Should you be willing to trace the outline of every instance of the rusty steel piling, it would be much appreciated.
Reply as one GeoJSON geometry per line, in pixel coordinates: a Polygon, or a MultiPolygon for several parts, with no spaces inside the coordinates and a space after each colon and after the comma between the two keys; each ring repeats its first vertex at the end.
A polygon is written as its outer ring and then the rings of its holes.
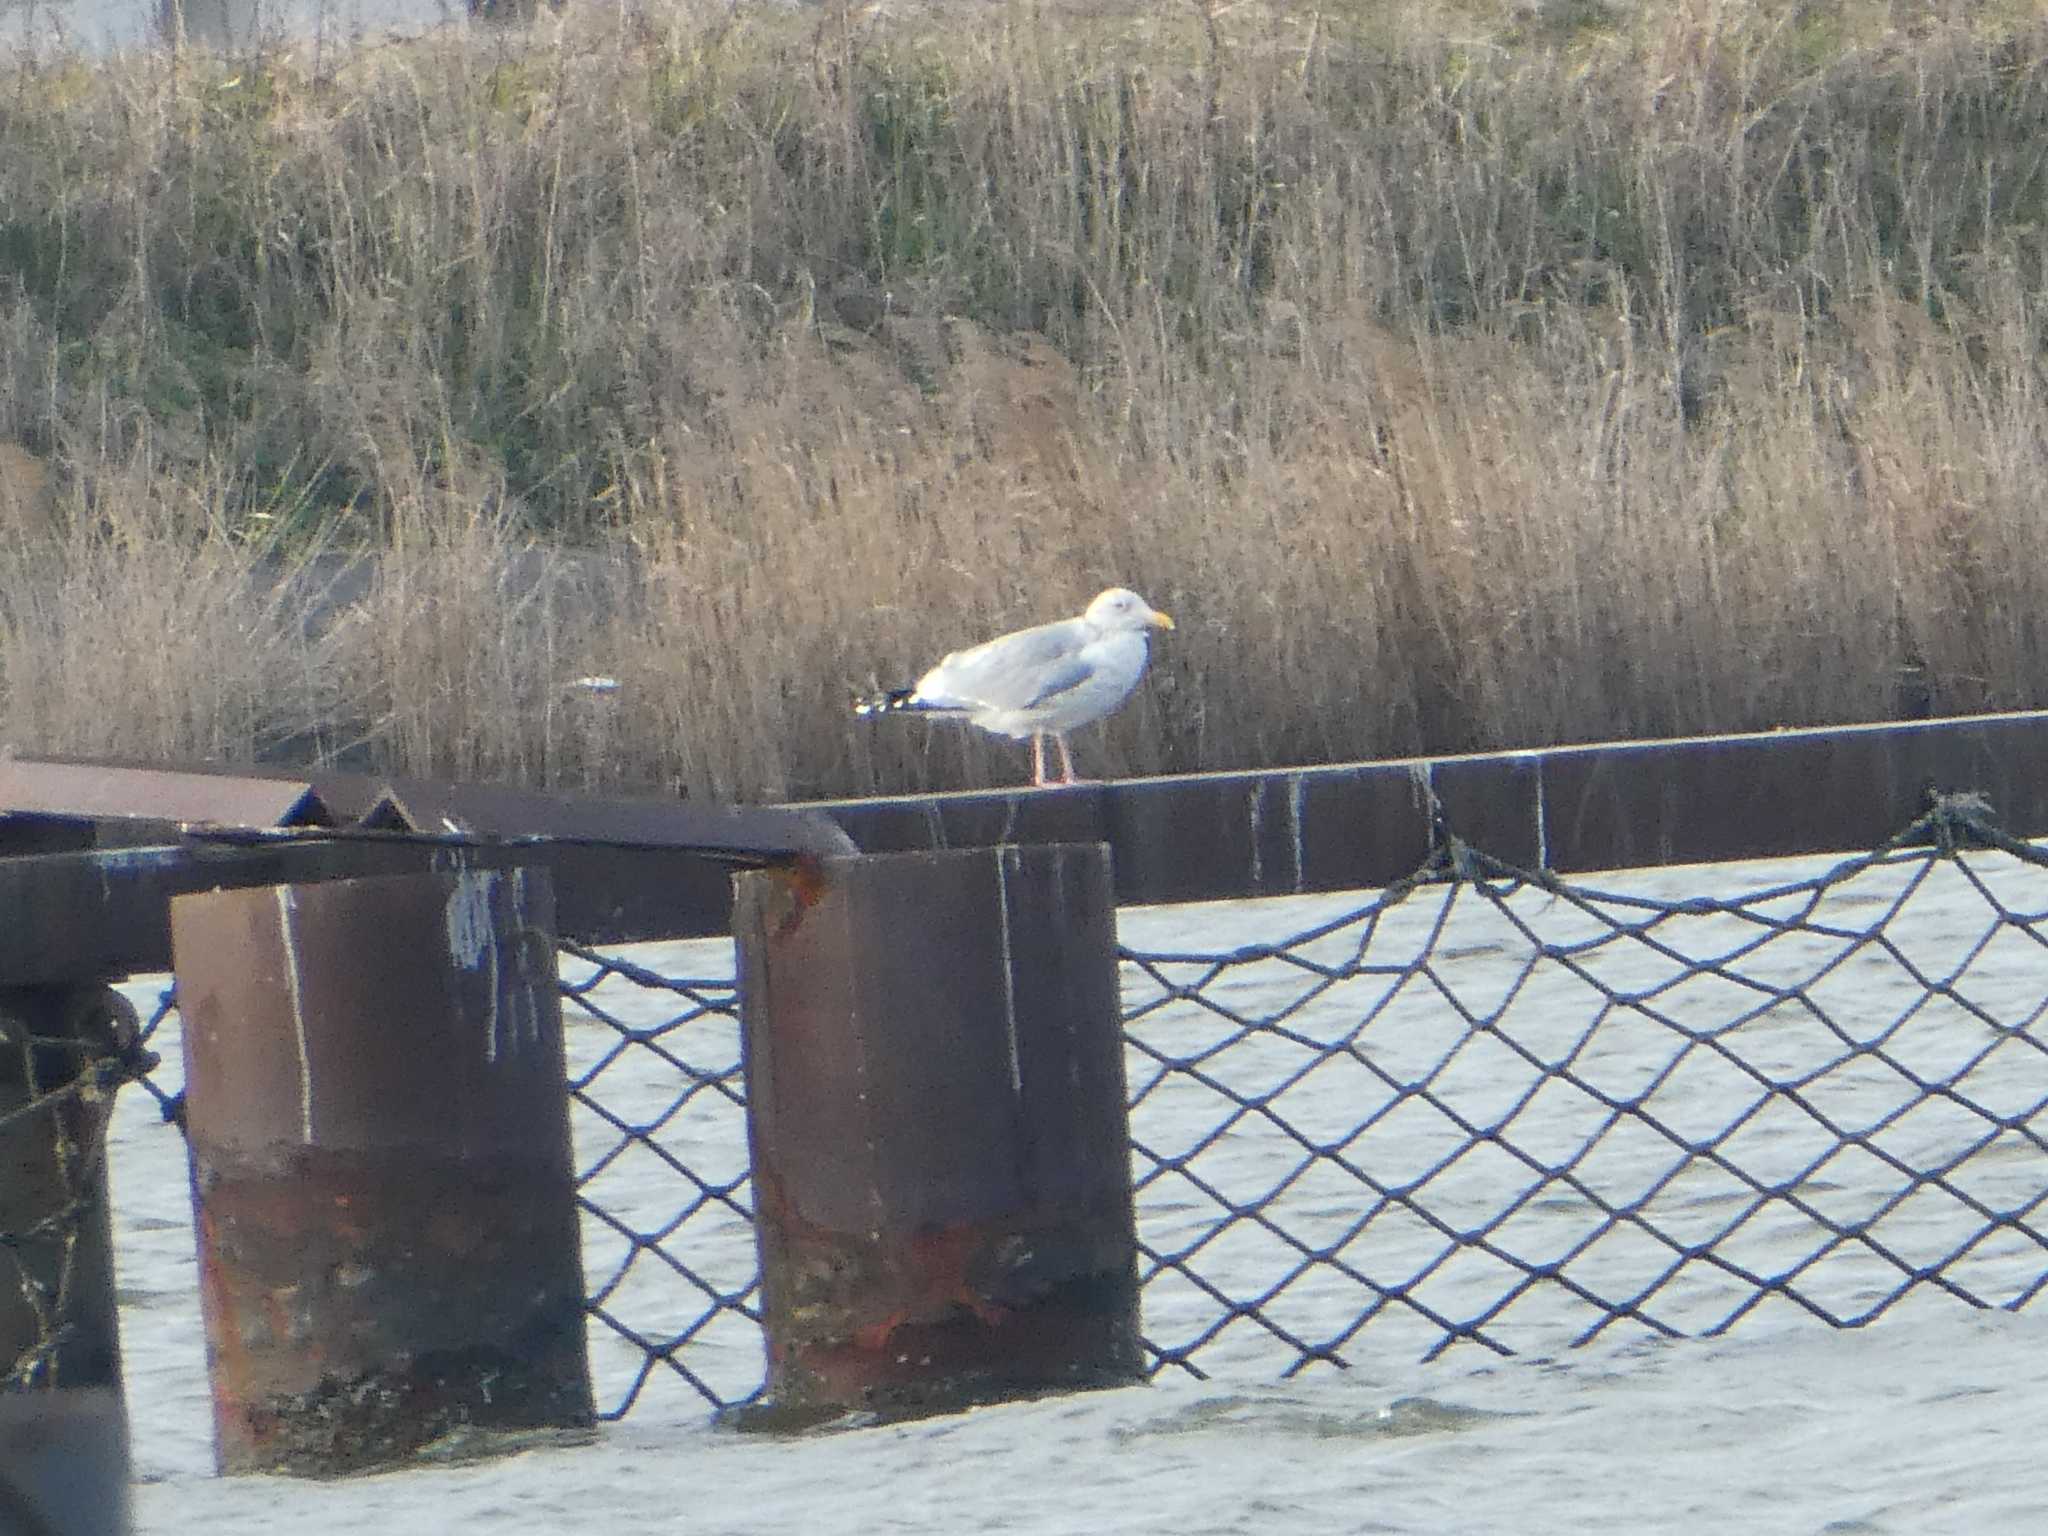
{"type": "Polygon", "coordinates": [[[132,1049],[134,1014],[123,998],[98,984],[0,989],[0,1388],[120,1388],[121,1373],[105,1171],[105,1135],[124,1050],[132,1049]]]}
{"type": "Polygon", "coordinates": [[[757,1231],[762,1263],[770,1426],[863,1411],[898,1417],[1055,1390],[1129,1383],[1142,1377],[1135,1236],[1109,858],[1101,844],[1060,844],[823,860],[738,876],[735,904],[757,1231]]]}
{"type": "Polygon", "coordinates": [[[274,1470],[320,1475],[389,1464],[456,1433],[584,1427],[593,1422],[549,880],[540,870],[479,869],[186,895],[172,901],[172,939],[184,1027],[188,1135],[219,1466],[223,1472],[274,1470]]]}
{"type": "Polygon", "coordinates": [[[40,1536],[96,1536],[128,1530],[128,1453],[106,1184],[105,1140],[115,1089],[136,1060],[135,1015],[124,999],[96,982],[76,985],[0,988],[0,1530],[40,1536]]]}

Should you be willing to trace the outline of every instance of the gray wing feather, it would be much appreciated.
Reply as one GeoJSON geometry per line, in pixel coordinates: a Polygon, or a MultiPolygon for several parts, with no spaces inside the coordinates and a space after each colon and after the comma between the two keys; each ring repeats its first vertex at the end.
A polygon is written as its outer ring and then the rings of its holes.
{"type": "Polygon", "coordinates": [[[1028,708],[1080,684],[1093,672],[1081,655],[1092,634],[1080,620],[1065,620],[1015,632],[945,658],[918,683],[918,698],[934,704],[1011,709],[1028,708]]]}

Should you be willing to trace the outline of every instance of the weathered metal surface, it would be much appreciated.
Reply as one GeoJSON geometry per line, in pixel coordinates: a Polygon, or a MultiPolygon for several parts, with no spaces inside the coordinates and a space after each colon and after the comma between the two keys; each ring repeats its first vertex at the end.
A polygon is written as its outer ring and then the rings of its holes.
{"type": "Polygon", "coordinates": [[[0,815],[0,858],[16,856],[91,849],[97,845],[97,828],[91,822],[44,816],[16,816],[0,815]]]}
{"type": "Polygon", "coordinates": [[[779,1417],[941,1411],[1000,1397],[1127,1382],[1141,1376],[1135,1243],[1109,865],[1099,844],[831,860],[739,876],[736,922],[770,1398],[779,1417]]]}
{"type": "Polygon", "coordinates": [[[133,1013],[121,998],[97,986],[0,989],[0,1388],[120,1387],[120,1357],[106,1188],[105,1131],[119,1072],[112,1067],[126,1044],[118,1034],[133,1027],[133,1013]]]}
{"type": "Polygon", "coordinates": [[[470,783],[320,770],[301,776],[213,764],[161,768],[127,759],[0,757],[0,815],[254,828],[371,825],[379,828],[497,839],[532,838],[732,854],[747,861],[806,853],[828,855],[855,852],[851,841],[829,820],[796,808],[713,806],[670,797],[567,795],[506,784],[470,783]]]}
{"type": "Polygon", "coordinates": [[[2048,835],[2048,712],[1240,773],[1221,773],[1034,789],[814,803],[869,853],[1100,839],[1113,848],[1119,903],[1190,901],[1383,886],[1414,871],[1432,848],[1432,800],[1455,834],[1505,860],[1567,872],[1864,849],[1880,842],[1926,809],[1926,790],[1981,790],[2008,831],[2024,836],[2048,835]]]}
{"type": "Polygon", "coordinates": [[[321,800],[338,814],[432,834],[451,833],[490,839],[528,838],[561,843],[587,843],[612,847],[722,854],[747,864],[805,854],[829,856],[855,853],[853,843],[831,820],[800,809],[715,806],[670,798],[570,795],[495,784],[469,784],[390,777],[314,774],[312,783],[321,800]]]}
{"type": "Polygon", "coordinates": [[[456,868],[505,868],[532,861],[527,851],[502,848],[447,848],[369,839],[354,842],[325,840],[244,847],[199,843],[0,858],[0,985],[57,984],[76,978],[111,978],[171,968],[169,901],[175,896],[195,891],[297,882],[301,883],[456,868]]]}
{"type": "MultiPolygon", "coordinates": [[[[451,862],[435,849],[451,845],[523,847],[518,862],[550,871],[563,935],[591,944],[727,933],[732,867],[854,852],[852,841],[829,819],[799,810],[702,806],[669,799],[569,796],[514,788],[333,773],[293,781],[206,767],[173,771],[62,759],[0,759],[0,870],[9,856],[114,848],[137,856],[100,862],[86,881],[85,907],[66,907],[54,893],[28,899],[42,908],[43,956],[25,971],[9,958],[28,946],[25,931],[10,937],[4,917],[14,911],[0,882],[0,978],[29,979],[117,973],[162,965],[168,929],[163,913],[141,911],[209,878],[207,869],[187,871],[178,860],[138,852],[151,840],[161,849],[197,828],[204,839],[307,836],[359,841],[362,833],[419,834],[416,853],[300,855],[334,872],[309,878],[392,872],[451,862]],[[91,936],[93,880],[104,877],[100,906],[120,901],[115,885],[131,890],[140,919],[91,936]],[[109,951],[123,963],[104,965],[109,951]]],[[[210,874],[226,884],[275,883],[301,876],[237,872],[232,859],[216,849],[210,874]]]]}
{"type": "Polygon", "coordinates": [[[464,843],[410,837],[312,833],[237,844],[201,837],[170,845],[0,857],[0,985],[57,982],[78,977],[118,977],[170,968],[169,900],[192,891],[462,869],[533,867],[547,870],[557,891],[558,930],[563,937],[592,945],[728,933],[733,860],[676,849],[620,848],[598,843],[464,843]]]}
{"type": "Polygon", "coordinates": [[[324,1475],[392,1462],[454,1431],[586,1426],[594,1419],[585,1356],[582,1288],[549,882],[536,870],[464,872],[180,896],[171,907],[187,1073],[186,1111],[219,1463],[225,1473],[267,1469],[324,1475]]]}
{"type": "Polygon", "coordinates": [[[389,844],[363,833],[294,846],[106,848],[161,825],[152,822],[0,816],[0,853],[38,853],[0,860],[0,982],[49,982],[160,969],[169,962],[165,902],[186,890],[521,862],[548,869],[554,881],[561,934],[587,944],[728,933],[734,865],[843,853],[850,842],[872,852],[1103,840],[1114,848],[1119,903],[1183,901],[1378,887],[1412,872],[1431,850],[1433,797],[1454,833],[1500,857],[1565,872],[1860,849],[1880,841],[1921,812],[1926,788],[1983,790],[2009,832],[2048,835],[2048,712],[1968,719],[1080,785],[1074,788],[891,798],[731,813],[661,801],[608,801],[327,774],[308,782],[329,817],[392,829],[389,844]],[[80,848],[67,867],[56,848],[80,848]]]}
{"type": "Polygon", "coordinates": [[[9,1536],[121,1536],[131,1530],[129,1443],[125,1410],[120,1393],[109,1387],[48,1392],[0,1393],[0,1531],[9,1536]]]}
{"type": "Polygon", "coordinates": [[[90,821],[130,819],[169,824],[202,823],[252,827],[326,824],[329,818],[311,783],[301,778],[141,767],[74,760],[10,757],[0,757],[0,816],[26,815],[90,821]]]}
{"type": "Polygon", "coordinates": [[[513,839],[531,842],[527,862],[548,869],[554,879],[562,933],[589,944],[729,933],[734,867],[855,853],[853,841],[829,818],[798,809],[720,807],[656,798],[571,796],[499,786],[327,774],[314,779],[324,803],[368,826],[492,840],[513,839]]]}

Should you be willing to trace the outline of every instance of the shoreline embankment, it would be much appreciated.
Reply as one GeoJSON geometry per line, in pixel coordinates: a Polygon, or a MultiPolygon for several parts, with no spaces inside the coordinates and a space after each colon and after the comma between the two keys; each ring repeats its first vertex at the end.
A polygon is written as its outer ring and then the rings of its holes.
{"type": "Polygon", "coordinates": [[[410,773],[768,802],[1014,781],[1017,752],[951,727],[855,722],[848,699],[987,634],[1074,611],[1102,585],[1128,583],[1181,620],[1130,706],[1076,743],[1085,773],[1181,772],[2026,708],[2045,702],[2048,594],[2048,375],[2048,24],[2014,6],[1716,0],[1666,7],[1355,3],[1305,11],[1269,6],[569,9],[526,25],[391,43],[0,62],[0,731],[19,750],[161,759],[318,760],[410,773]],[[592,673],[621,682],[595,698],[563,686],[592,673]]]}

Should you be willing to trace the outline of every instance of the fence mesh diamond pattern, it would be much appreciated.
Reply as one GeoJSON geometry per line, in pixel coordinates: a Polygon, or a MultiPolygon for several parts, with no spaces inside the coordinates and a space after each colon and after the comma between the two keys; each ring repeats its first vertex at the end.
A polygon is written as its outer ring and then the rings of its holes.
{"type": "Polygon", "coordinates": [[[570,1082],[590,1312],[627,1375],[610,1414],[624,1414],[657,1370],[667,1369],[717,1407],[746,1399],[761,1381],[757,1266],[752,1235],[737,1006],[731,978],[674,978],[617,957],[565,945],[562,956],[562,988],[571,1054],[570,1082]],[[578,1031],[579,1018],[603,1028],[578,1031]]]}
{"type": "Polygon", "coordinates": [[[1538,877],[1468,853],[1374,901],[1277,943],[1222,954],[1133,952],[1127,999],[1148,1329],[1161,1362],[1198,1372],[1273,1356],[1288,1375],[1313,1362],[1344,1363],[1370,1328],[1376,1349],[1438,1354],[1463,1341],[1500,1352],[1583,1343],[1619,1327],[1663,1335],[1719,1333],[1762,1311],[1799,1311],[1841,1326],[1861,1324],[1922,1291],[1980,1306],[2023,1307],[2047,1279],[2048,1150],[2033,1122],[2048,1099],[2042,858],[2025,844],[1957,856],[1903,841],[1875,855],[1726,898],[1659,895],[1693,870],[1607,891],[1538,877]]]}
{"type": "MultiPolygon", "coordinates": [[[[1558,1348],[1606,1336],[1712,1334],[1776,1313],[1850,1327],[1923,1300],[2020,1309],[2048,1285],[2048,1146],[2035,1123],[2048,1100],[2048,856],[1998,833],[1969,802],[1947,802],[1877,852],[1788,877],[1744,869],[1666,871],[1591,884],[1513,868],[1449,840],[1430,866],[1385,893],[1124,914],[1124,1003],[1148,1349],[1155,1368],[1270,1377],[1379,1354],[1434,1356],[1465,1342],[1499,1353],[1558,1348]],[[1282,936],[1244,943],[1260,924],[1282,936]]],[[[567,947],[562,958],[596,1368],[617,1417],[655,1380],[679,1381],[716,1406],[756,1394],[762,1369],[733,982],[668,974],[658,946],[624,957],[567,947]]]]}

